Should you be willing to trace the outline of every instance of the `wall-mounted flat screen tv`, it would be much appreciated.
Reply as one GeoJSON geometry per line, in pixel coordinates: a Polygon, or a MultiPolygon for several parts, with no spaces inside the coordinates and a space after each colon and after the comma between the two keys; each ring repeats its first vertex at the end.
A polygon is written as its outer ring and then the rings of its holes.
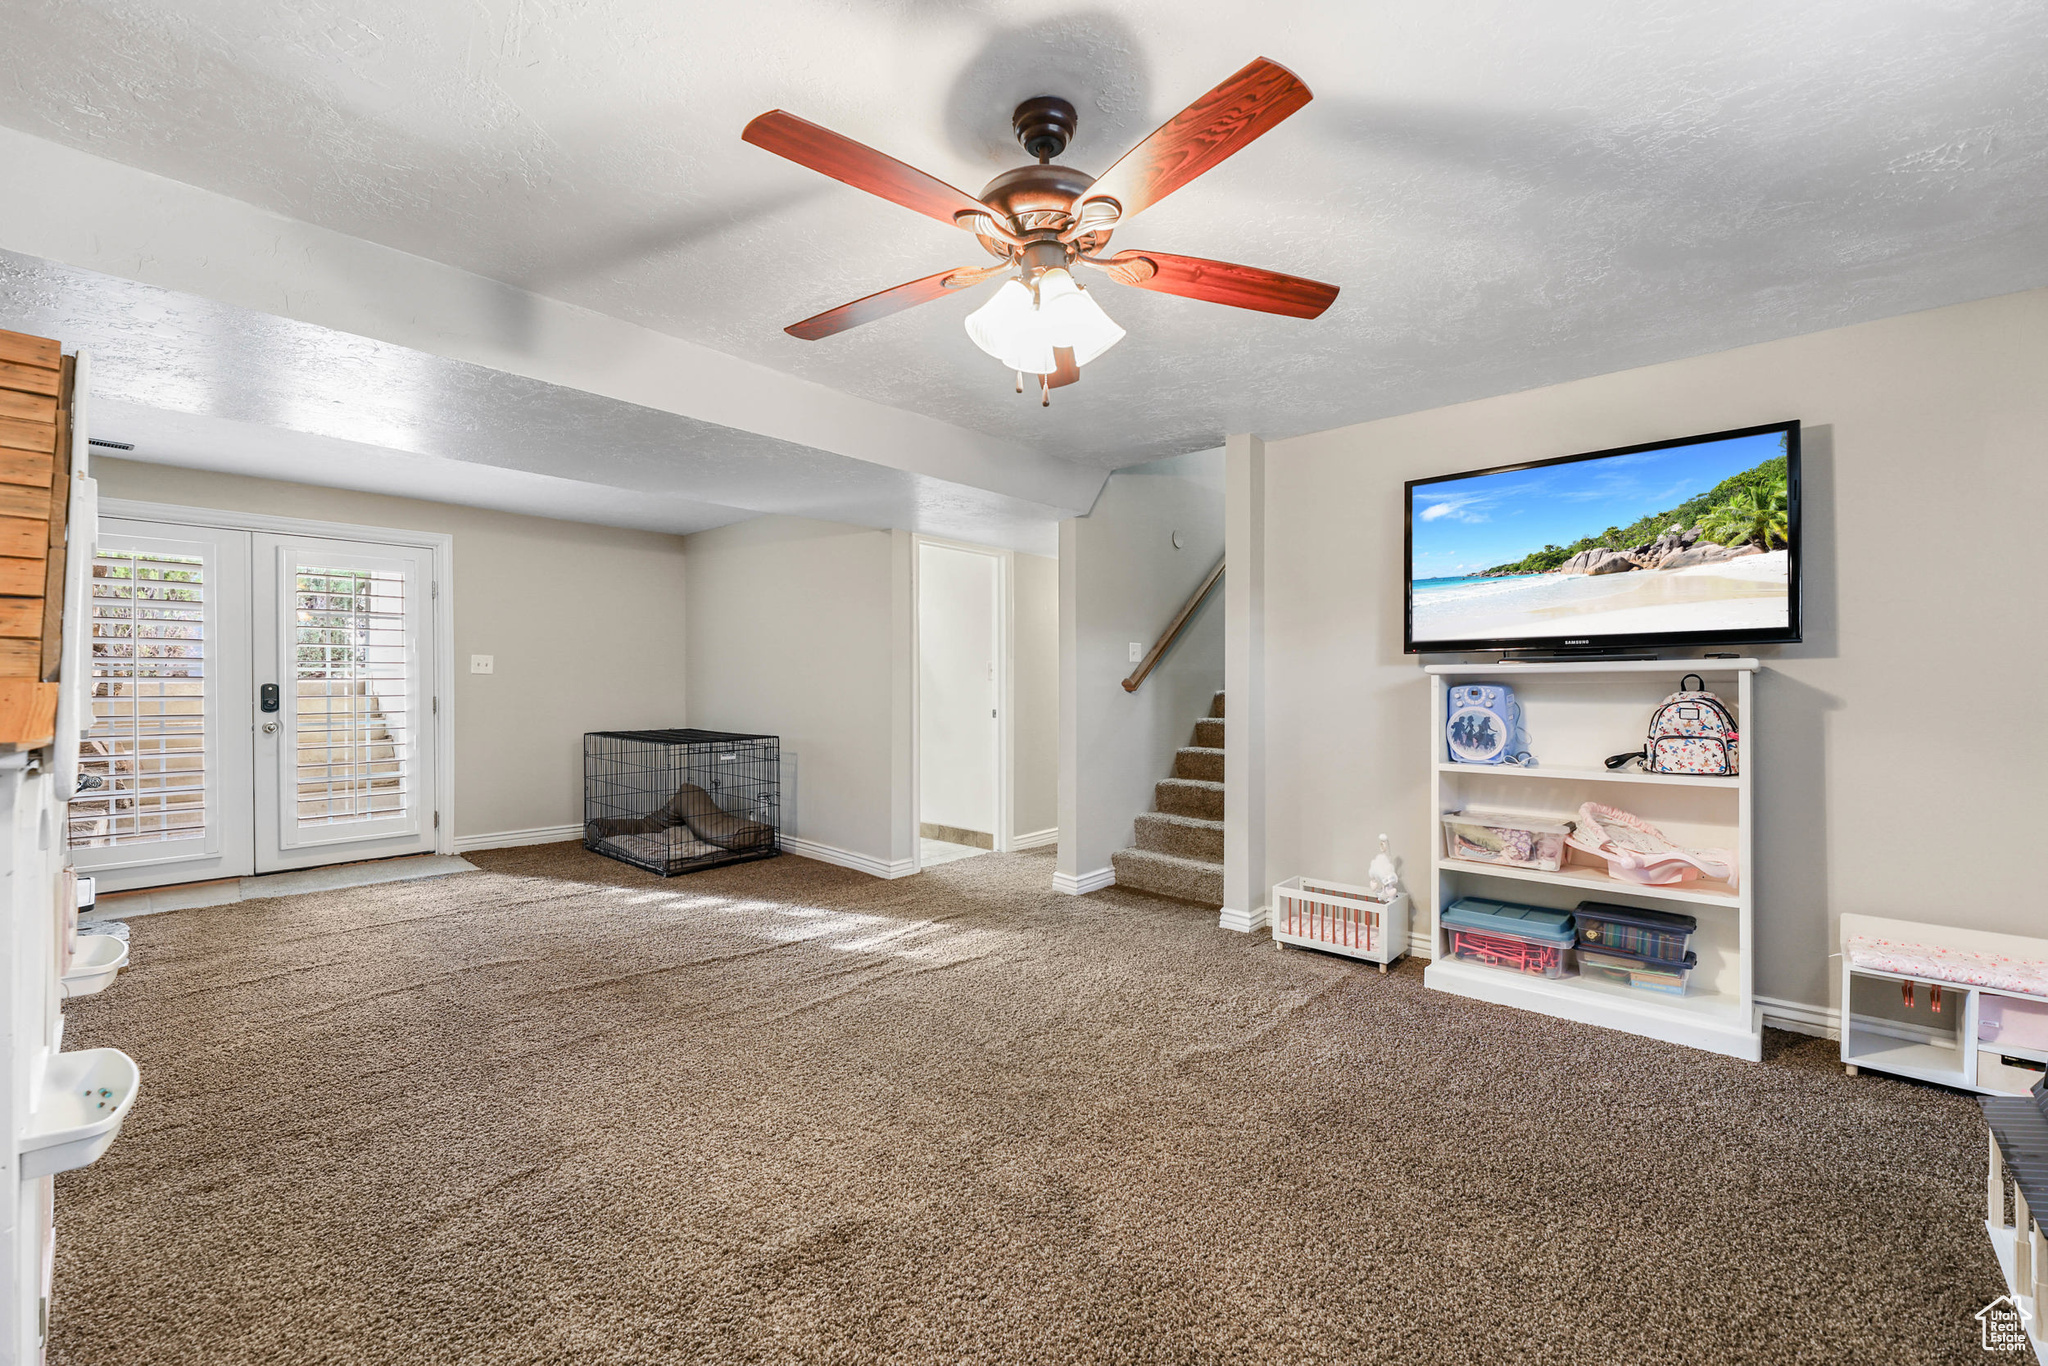
{"type": "Polygon", "coordinates": [[[1800,640],[1800,428],[1789,422],[1411,481],[1407,485],[1405,650],[1409,653],[1505,650],[1593,651],[1711,644],[1789,642],[1800,640]]]}

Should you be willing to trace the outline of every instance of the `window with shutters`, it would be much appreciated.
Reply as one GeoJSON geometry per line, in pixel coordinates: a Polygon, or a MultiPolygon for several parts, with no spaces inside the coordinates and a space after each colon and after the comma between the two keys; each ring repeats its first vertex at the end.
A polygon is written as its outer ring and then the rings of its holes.
{"type": "Polygon", "coordinates": [[[402,817],[408,809],[414,760],[409,710],[413,679],[406,635],[405,579],[397,572],[301,566],[294,576],[293,692],[297,823],[303,827],[402,817]]]}
{"type": "Polygon", "coordinates": [[[205,837],[207,822],[207,641],[205,637],[205,564],[201,558],[97,546],[93,564],[90,632],[93,721],[80,747],[81,784],[95,793],[70,804],[67,837],[72,848],[108,847],[205,837]]]}

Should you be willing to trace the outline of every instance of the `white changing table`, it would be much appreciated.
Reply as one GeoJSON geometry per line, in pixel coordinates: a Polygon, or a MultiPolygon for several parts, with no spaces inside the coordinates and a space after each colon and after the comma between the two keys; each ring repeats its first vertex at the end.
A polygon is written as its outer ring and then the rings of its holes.
{"type": "Polygon", "coordinates": [[[2004,1057],[2048,1064],[2048,1050],[2020,1047],[2005,1043],[1978,1044],[1978,1024],[1984,997],[2038,1001],[2043,998],[2010,991],[1852,967],[1845,947],[1851,938],[1865,936],[2048,961],[2048,940],[1859,915],[1841,916],[1838,949],[1841,973],[1840,1058],[1852,1075],[1865,1068],[1989,1095],[2024,1096],[2043,1073],[2006,1064],[2004,1057]],[[1855,1011],[1857,982],[1913,983],[1917,993],[1939,987],[1945,1004],[1940,1024],[1933,1025],[1931,1012],[1915,1010],[1924,1019],[1904,1020],[1855,1011]]]}

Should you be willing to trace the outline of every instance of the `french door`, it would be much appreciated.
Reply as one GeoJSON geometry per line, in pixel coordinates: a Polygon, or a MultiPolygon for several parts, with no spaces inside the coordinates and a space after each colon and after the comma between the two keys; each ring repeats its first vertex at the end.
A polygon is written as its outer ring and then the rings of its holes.
{"type": "Polygon", "coordinates": [[[74,863],[108,890],[178,883],[431,851],[437,844],[436,703],[432,551],[422,547],[102,517],[95,547],[92,608],[93,724],[81,747],[81,785],[68,820],[74,863]]]}

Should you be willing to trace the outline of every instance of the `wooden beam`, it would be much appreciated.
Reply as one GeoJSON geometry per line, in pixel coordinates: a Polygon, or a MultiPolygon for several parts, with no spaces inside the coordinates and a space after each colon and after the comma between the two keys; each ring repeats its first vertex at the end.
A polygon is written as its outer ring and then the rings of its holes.
{"type": "Polygon", "coordinates": [[[61,670],[63,633],[63,616],[67,547],[60,545],[51,549],[48,556],[38,633],[42,648],[39,676],[45,682],[57,682],[61,670]]]}
{"type": "Polygon", "coordinates": [[[52,473],[53,459],[50,452],[35,453],[19,450],[7,449],[0,442],[0,483],[32,486],[47,495],[52,473]]]}
{"type": "Polygon", "coordinates": [[[43,593],[48,563],[42,559],[0,557],[0,595],[33,596],[43,593]]]}
{"type": "Polygon", "coordinates": [[[54,371],[59,367],[61,348],[59,341],[0,329],[0,360],[44,368],[54,371]]]}
{"type": "MultiPolygon", "coordinates": [[[[54,510],[50,491],[16,484],[0,484],[0,517],[14,517],[50,520],[54,510]]],[[[52,489],[58,486],[53,479],[52,489]]],[[[64,485],[68,493],[68,479],[64,485]]]]}
{"type": "Polygon", "coordinates": [[[0,597],[0,638],[23,639],[41,641],[44,627],[44,600],[39,597],[0,597]]]}
{"type": "Polygon", "coordinates": [[[41,423],[51,423],[55,421],[57,408],[55,397],[0,389],[0,416],[41,423]]]}
{"type": "MultiPolygon", "coordinates": [[[[40,677],[44,683],[56,683],[62,675],[63,653],[63,624],[65,608],[69,496],[74,459],[72,413],[76,377],[75,356],[64,356],[61,363],[62,393],[58,416],[58,441],[53,457],[47,524],[47,572],[45,577],[40,677]]],[[[84,551],[90,557],[90,545],[84,551]]]]}
{"type": "Polygon", "coordinates": [[[43,453],[53,452],[56,444],[56,430],[54,422],[33,422],[15,418],[0,417],[0,447],[16,450],[43,453]]]}
{"type": "Polygon", "coordinates": [[[17,750],[35,748],[49,743],[54,737],[54,723],[59,689],[57,685],[28,680],[0,679],[0,745],[10,745],[17,750]]]}
{"type": "Polygon", "coordinates": [[[0,360],[0,388],[55,397],[60,389],[59,372],[48,368],[0,360]]]}
{"type": "Polygon", "coordinates": [[[0,556],[39,559],[46,557],[50,541],[50,527],[46,521],[11,517],[0,517],[0,556]]]}
{"type": "Polygon", "coordinates": [[[0,638],[0,679],[39,681],[41,656],[40,641],[35,639],[0,638]]]}

